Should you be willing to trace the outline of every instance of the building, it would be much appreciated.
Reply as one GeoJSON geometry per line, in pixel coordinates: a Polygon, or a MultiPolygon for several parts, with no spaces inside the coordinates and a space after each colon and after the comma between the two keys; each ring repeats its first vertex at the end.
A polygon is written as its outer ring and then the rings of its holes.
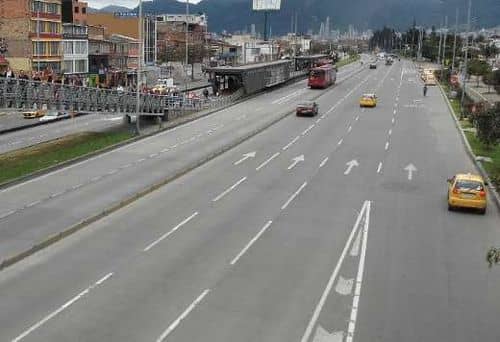
{"type": "Polygon", "coordinates": [[[61,0],[0,0],[0,34],[8,48],[5,54],[5,58],[8,62],[14,71],[25,70],[52,70],[58,73],[61,69],[63,57],[62,46],[62,27],[61,0]]]}
{"type": "MultiPolygon", "coordinates": [[[[120,11],[116,13],[92,13],[88,14],[87,19],[88,25],[104,27],[107,37],[116,34],[136,39],[138,39],[138,28],[139,24],[137,14],[132,12],[121,13],[120,11]]],[[[144,64],[156,64],[156,43],[157,39],[156,32],[156,17],[146,16],[143,20],[144,27],[143,31],[144,45],[144,64]]]]}
{"type": "Polygon", "coordinates": [[[88,3],[76,0],[62,0],[62,17],[63,23],[73,23],[78,25],[82,25],[87,26],[87,11],[88,3]]]}
{"type": "Polygon", "coordinates": [[[65,23],[63,26],[63,65],[62,70],[64,74],[87,74],[89,71],[88,57],[89,58],[88,30],[87,26],[80,25],[69,23],[65,23]]]}
{"type": "Polygon", "coordinates": [[[164,15],[156,16],[156,20],[158,59],[163,62],[180,61],[185,62],[186,46],[186,25],[187,23],[189,53],[189,64],[202,62],[207,53],[207,16],[204,14],[195,14],[191,15],[179,14],[166,14],[164,15]]]}
{"type": "Polygon", "coordinates": [[[105,38],[105,32],[104,27],[94,26],[88,26],[88,33],[89,49],[88,54],[89,68],[89,72],[93,77],[93,83],[99,82],[98,78],[96,82],[97,75],[102,79],[104,79],[110,65],[110,59],[113,48],[113,43],[105,38]]]}

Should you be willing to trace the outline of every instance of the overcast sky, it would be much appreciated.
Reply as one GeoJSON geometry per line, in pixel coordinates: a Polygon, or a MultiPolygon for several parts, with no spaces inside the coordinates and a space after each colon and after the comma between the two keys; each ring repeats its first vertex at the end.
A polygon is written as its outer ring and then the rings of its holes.
{"type": "MultiPolygon", "coordinates": [[[[87,0],[88,3],[90,7],[97,8],[101,8],[110,5],[125,6],[131,8],[136,7],[138,3],[138,0],[87,0]]],[[[190,0],[190,3],[197,3],[201,0],[190,0]]],[[[148,0],[144,0],[142,1],[146,1],[148,0]]]]}

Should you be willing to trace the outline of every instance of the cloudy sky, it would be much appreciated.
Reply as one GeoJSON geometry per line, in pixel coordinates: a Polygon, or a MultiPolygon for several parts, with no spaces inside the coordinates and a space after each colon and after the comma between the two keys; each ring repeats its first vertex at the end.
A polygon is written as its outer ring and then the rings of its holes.
{"type": "MultiPolygon", "coordinates": [[[[131,8],[137,6],[138,2],[138,0],[87,0],[88,3],[90,7],[97,8],[101,8],[110,5],[114,5],[130,7],[131,8]]],[[[201,0],[190,0],[190,3],[197,3],[201,0]]],[[[148,0],[144,0],[142,1],[146,1],[148,0]]]]}

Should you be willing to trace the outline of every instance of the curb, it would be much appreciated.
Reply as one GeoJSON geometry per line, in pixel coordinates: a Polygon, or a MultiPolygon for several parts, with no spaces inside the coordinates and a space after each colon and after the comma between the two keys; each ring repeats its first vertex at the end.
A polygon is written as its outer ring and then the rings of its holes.
{"type": "MultiPolygon", "coordinates": [[[[75,233],[95,222],[113,213],[142,198],[158,189],[179,178],[191,171],[213,160],[224,153],[236,147],[294,113],[294,110],[282,114],[259,127],[238,138],[221,148],[194,162],[156,183],[114,204],[100,212],[82,220],[66,229],[49,237],[26,250],[0,261],[0,271],[38,252],[75,233]]],[[[118,147],[127,145],[131,143],[159,133],[159,131],[154,132],[140,137],[133,138],[124,142],[109,146],[106,148],[92,153],[51,167],[51,171],[55,169],[75,163],[118,147]]],[[[47,169],[36,174],[34,173],[26,176],[25,178],[12,181],[9,186],[43,174],[50,171],[47,169]]],[[[194,120],[234,105],[244,100],[248,100],[249,96],[229,105],[224,108],[220,108],[204,115],[182,123],[180,125],[194,120]]],[[[345,80],[362,71],[362,68],[351,73],[345,80]]],[[[317,95],[314,99],[318,99],[327,93],[327,89],[317,95]]],[[[165,129],[173,128],[174,126],[165,129]]]]}
{"type": "MultiPolygon", "coordinates": [[[[32,123],[24,125],[8,128],[1,130],[0,131],[0,135],[14,132],[39,126],[46,125],[55,122],[71,119],[71,117],[64,117],[66,118],[52,119],[54,120],[44,121],[39,121],[32,123]]],[[[81,112],[74,116],[77,117],[84,116],[92,113],[88,112],[81,112]]]]}
{"type": "Polygon", "coordinates": [[[459,122],[455,115],[452,107],[450,102],[443,89],[440,83],[438,83],[439,88],[443,97],[444,98],[449,110],[449,112],[453,119],[456,127],[460,133],[462,140],[462,142],[466,149],[468,155],[482,176],[488,183],[488,187],[490,192],[496,204],[498,209],[500,210],[500,195],[492,184],[491,179],[480,161],[476,160],[476,156],[473,152],[471,147],[463,130],[461,127],[459,122]]]}

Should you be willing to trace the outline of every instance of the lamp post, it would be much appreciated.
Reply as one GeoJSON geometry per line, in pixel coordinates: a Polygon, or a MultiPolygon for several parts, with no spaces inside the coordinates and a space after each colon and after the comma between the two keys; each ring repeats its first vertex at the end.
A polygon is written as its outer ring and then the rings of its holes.
{"type": "Polygon", "coordinates": [[[142,32],[143,28],[142,15],[142,0],[139,0],[138,28],[139,51],[138,52],[139,58],[138,58],[136,90],[136,133],[140,136],[140,95],[141,91],[140,87],[141,83],[142,61],[143,51],[143,43],[142,32]]]}
{"type": "Polygon", "coordinates": [[[186,0],[186,21],[185,42],[185,71],[186,75],[185,80],[185,89],[187,93],[188,83],[188,77],[189,53],[189,41],[188,43],[189,35],[189,18],[188,20],[189,12],[189,0],[186,0]]]}

